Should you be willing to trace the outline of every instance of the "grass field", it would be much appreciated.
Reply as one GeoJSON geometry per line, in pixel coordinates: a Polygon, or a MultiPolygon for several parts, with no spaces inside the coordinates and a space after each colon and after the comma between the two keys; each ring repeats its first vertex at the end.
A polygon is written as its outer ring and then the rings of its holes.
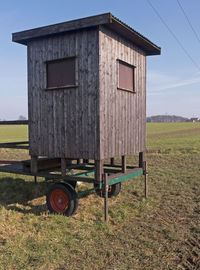
{"type": "MultiPolygon", "coordinates": [[[[68,269],[107,269],[119,270],[132,269],[141,270],[180,269],[187,270],[200,269],[200,183],[199,179],[200,171],[200,123],[182,123],[178,124],[170,123],[158,124],[151,123],[147,125],[148,138],[147,143],[149,151],[147,158],[149,166],[149,200],[143,200],[143,177],[138,177],[123,183],[122,191],[118,197],[109,199],[109,224],[103,223],[103,200],[94,193],[80,200],[77,215],[69,218],[62,216],[49,214],[45,204],[45,194],[48,188],[48,184],[40,181],[38,185],[34,185],[31,177],[23,177],[6,174],[0,174],[0,269],[68,269]]],[[[18,141],[27,139],[27,130],[22,127],[9,127],[9,129],[0,126],[0,142],[11,141],[16,137],[18,141]]],[[[23,159],[27,157],[25,150],[13,152],[1,149],[0,153],[1,159],[23,159]]],[[[79,190],[85,187],[80,185],[79,190]]]]}
{"type": "Polygon", "coordinates": [[[15,125],[11,125],[9,126],[0,126],[0,142],[2,143],[6,142],[10,142],[27,141],[28,139],[28,127],[26,126],[15,125]]]}
{"type": "Polygon", "coordinates": [[[182,153],[200,153],[200,122],[192,123],[189,122],[185,123],[147,123],[147,148],[150,149],[160,150],[160,152],[165,153],[175,153],[173,154],[182,153]]]}

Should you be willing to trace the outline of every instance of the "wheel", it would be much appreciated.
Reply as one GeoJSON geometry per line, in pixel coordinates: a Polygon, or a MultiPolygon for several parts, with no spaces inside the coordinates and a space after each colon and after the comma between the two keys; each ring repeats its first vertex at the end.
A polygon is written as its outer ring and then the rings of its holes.
{"type": "Polygon", "coordinates": [[[113,185],[112,184],[109,188],[108,194],[108,197],[118,196],[121,191],[121,182],[117,183],[113,185]]]}
{"type": "Polygon", "coordinates": [[[51,213],[55,213],[62,214],[68,216],[70,216],[74,214],[77,209],[78,205],[77,193],[75,191],[72,186],[71,186],[66,183],[59,183],[51,186],[46,196],[47,207],[51,213]]]}
{"type": "Polygon", "coordinates": [[[73,187],[75,189],[77,185],[77,181],[66,181],[68,182],[64,182],[66,183],[73,187]]]}
{"type": "Polygon", "coordinates": [[[78,206],[78,197],[76,192],[75,189],[77,182],[76,181],[72,181],[68,182],[60,183],[70,189],[74,197],[74,209],[71,215],[73,215],[77,212],[78,206]]]}
{"type": "MultiPolygon", "coordinates": [[[[75,189],[77,185],[77,181],[68,181],[64,182],[69,184],[75,189]]],[[[72,174],[70,175],[74,175],[74,171],[73,170],[69,170],[69,172],[72,174]]]]}
{"type": "MultiPolygon", "coordinates": [[[[114,184],[110,186],[109,185],[108,196],[110,198],[116,196],[118,196],[121,190],[121,182],[114,184]]],[[[104,190],[102,189],[96,189],[96,193],[101,197],[104,197],[104,190]]],[[[94,188],[97,188],[98,186],[98,184],[94,184],[94,188]]]]}

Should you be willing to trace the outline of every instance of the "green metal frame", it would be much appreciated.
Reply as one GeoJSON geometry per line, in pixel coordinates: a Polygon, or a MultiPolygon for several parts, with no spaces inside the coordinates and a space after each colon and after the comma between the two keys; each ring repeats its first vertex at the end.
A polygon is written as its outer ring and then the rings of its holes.
{"type": "MultiPolygon", "coordinates": [[[[93,166],[89,167],[80,168],[86,171],[78,173],[77,173],[70,176],[62,177],[62,176],[55,173],[38,173],[37,176],[46,178],[45,179],[45,181],[58,181],[62,180],[62,181],[70,183],[70,181],[75,181],[95,183],[95,179],[94,177],[90,178],[88,177],[93,176],[94,176],[95,172],[95,168],[93,166]]],[[[122,171],[120,168],[116,168],[112,167],[114,168],[104,168],[104,174],[107,174],[108,179],[107,184],[109,186],[116,184],[143,174],[145,173],[143,169],[139,168],[129,167],[125,173],[122,173],[122,171]],[[127,171],[132,171],[133,172],[129,172],[127,171]]],[[[0,172],[5,172],[19,174],[31,175],[33,174],[27,172],[23,172],[22,163],[8,165],[4,166],[0,166],[0,172]]],[[[98,184],[96,183],[97,184],[94,188],[79,192],[78,193],[78,197],[80,198],[98,189],[103,189],[104,187],[104,183],[100,183],[98,184]]]]}
{"type": "MultiPolygon", "coordinates": [[[[143,169],[140,169],[140,170],[127,174],[125,174],[122,176],[114,178],[109,180],[107,184],[110,186],[114,184],[116,184],[135,177],[144,174],[143,169]]],[[[78,193],[78,197],[80,198],[96,190],[97,189],[103,189],[104,184],[100,183],[99,186],[94,188],[79,192],[78,193]]],[[[76,176],[81,176],[79,177],[89,176],[94,174],[94,171],[90,171],[88,172],[80,173],[73,175],[76,176]]],[[[106,173],[110,172],[114,173],[118,173],[119,171],[120,170],[108,169],[104,169],[106,173]]]]}
{"type": "MultiPolygon", "coordinates": [[[[121,170],[117,169],[109,169],[105,168],[104,171],[106,173],[110,176],[108,177],[114,177],[109,180],[108,179],[107,185],[110,186],[124,181],[135,177],[144,174],[144,172],[142,168],[138,168],[138,170],[130,173],[124,174],[116,178],[114,174],[121,173],[121,170]],[[109,175],[110,173],[112,175],[109,175]]],[[[101,183],[100,184],[93,188],[79,192],[78,191],[78,196],[79,198],[83,197],[88,194],[98,189],[103,189],[105,184],[101,183]]],[[[75,174],[74,173],[73,177],[78,178],[74,181],[78,181],[79,176],[80,178],[89,176],[94,175],[94,168],[92,168],[92,170],[75,174]]],[[[45,181],[48,181],[55,180],[52,176],[52,178],[47,177],[46,179],[45,177],[45,181]]]]}
{"type": "Polygon", "coordinates": [[[120,177],[114,178],[108,181],[108,184],[109,186],[123,181],[127,180],[131,178],[133,178],[139,175],[142,175],[143,174],[143,170],[141,169],[142,170],[138,170],[138,171],[127,174],[124,175],[120,177]]]}
{"type": "MultiPolygon", "coordinates": [[[[92,175],[94,175],[94,168],[92,168],[92,170],[86,172],[74,174],[73,176],[84,177],[92,175]]],[[[104,172],[109,174],[110,173],[117,173],[122,172],[118,169],[109,169],[105,168],[104,171],[104,172]]]]}
{"type": "MultiPolygon", "coordinates": [[[[114,177],[114,175],[121,172],[119,169],[109,169],[105,168],[104,171],[104,173],[111,174],[114,174],[112,175],[109,177],[112,177],[113,176],[113,178],[108,181],[108,184],[109,186],[135,177],[140,175],[144,174],[144,172],[142,168],[134,172],[128,173],[129,174],[124,173],[123,175],[118,177],[114,177]]],[[[94,175],[95,172],[93,168],[92,169],[92,170],[75,174],[73,174],[73,176],[74,178],[85,177],[89,176],[94,175]]],[[[52,177],[47,177],[45,181],[54,180],[53,174],[52,173],[52,177]]],[[[101,184],[100,183],[99,188],[102,188],[103,186],[103,184],[101,184]]],[[[77,180],[75,179],[75,181],[79,181],[77,180]]]]}

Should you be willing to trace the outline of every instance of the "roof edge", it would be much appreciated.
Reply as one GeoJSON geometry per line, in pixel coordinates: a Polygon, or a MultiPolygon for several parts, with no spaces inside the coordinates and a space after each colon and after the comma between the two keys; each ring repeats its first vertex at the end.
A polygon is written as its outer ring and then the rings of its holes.
{"type": "Polygon", "coordinates": [[[56,34],[60,34],[78,29],[89,28],[87,27],[97,26],[103,24],[111,23],[111,18],[112,14],[109,12],[103,14],[87,17],[79,19],[72,20],[65,22],[50,25],[31,29],[29,30],[22,31],[13,33],[12,36],[12,41],[18,43],[26,45],[28,41],[42,36],[47,36],[56,34]]]}
{"type": "MultiPolygon", "coordinates": [[[[120,20],[116,17],[114,16],[110,13],[111,14],[111,18],[112,22],[115,22],[123,27],[125,31],[124,34],[129,31],[130,33],[131,31],[132,36],[130,36],[130,40],[131,40],[137,45],[141,48],[140,43],[146,43],[145,49],[143,46],[143,50],[146,50],[147,55],[160,55],[161,53],[161,47],[160,47],[155,44],[138,32],[125,23],[120,20]]],[[[122,32],[121,34],[123,35],[122,32]]]]}
{"type": "Polygon", "coordinates": [[[52,35],[56,35],[63,34],[70,31],[74,31],[93,27],[97,27],[101,25],[104,25],[110,29],[114,31],[123,37],[129,40],[140,48],[145,51],[146,55],[159,55],[162,49],[153,43],[148,39],[120,20],[114,16],[113,16],[111,12],[107,13],[101,14],[93,16],[83,18],[56,24],[46,26],[18,32],[12,34],[12,41],[22,44],[27,45],[29,41],[42,37],[47,37],[52,35]]]}

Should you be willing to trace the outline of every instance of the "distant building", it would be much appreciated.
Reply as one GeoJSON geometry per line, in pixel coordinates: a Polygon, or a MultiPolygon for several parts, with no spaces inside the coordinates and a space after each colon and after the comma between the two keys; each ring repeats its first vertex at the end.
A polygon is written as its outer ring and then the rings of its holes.
{"type": "Polygon", "coordinates": [[[200,120],[200,118],[196,117],[192,118],[191,117],[190,122],[199,122],[200,120]]]}

